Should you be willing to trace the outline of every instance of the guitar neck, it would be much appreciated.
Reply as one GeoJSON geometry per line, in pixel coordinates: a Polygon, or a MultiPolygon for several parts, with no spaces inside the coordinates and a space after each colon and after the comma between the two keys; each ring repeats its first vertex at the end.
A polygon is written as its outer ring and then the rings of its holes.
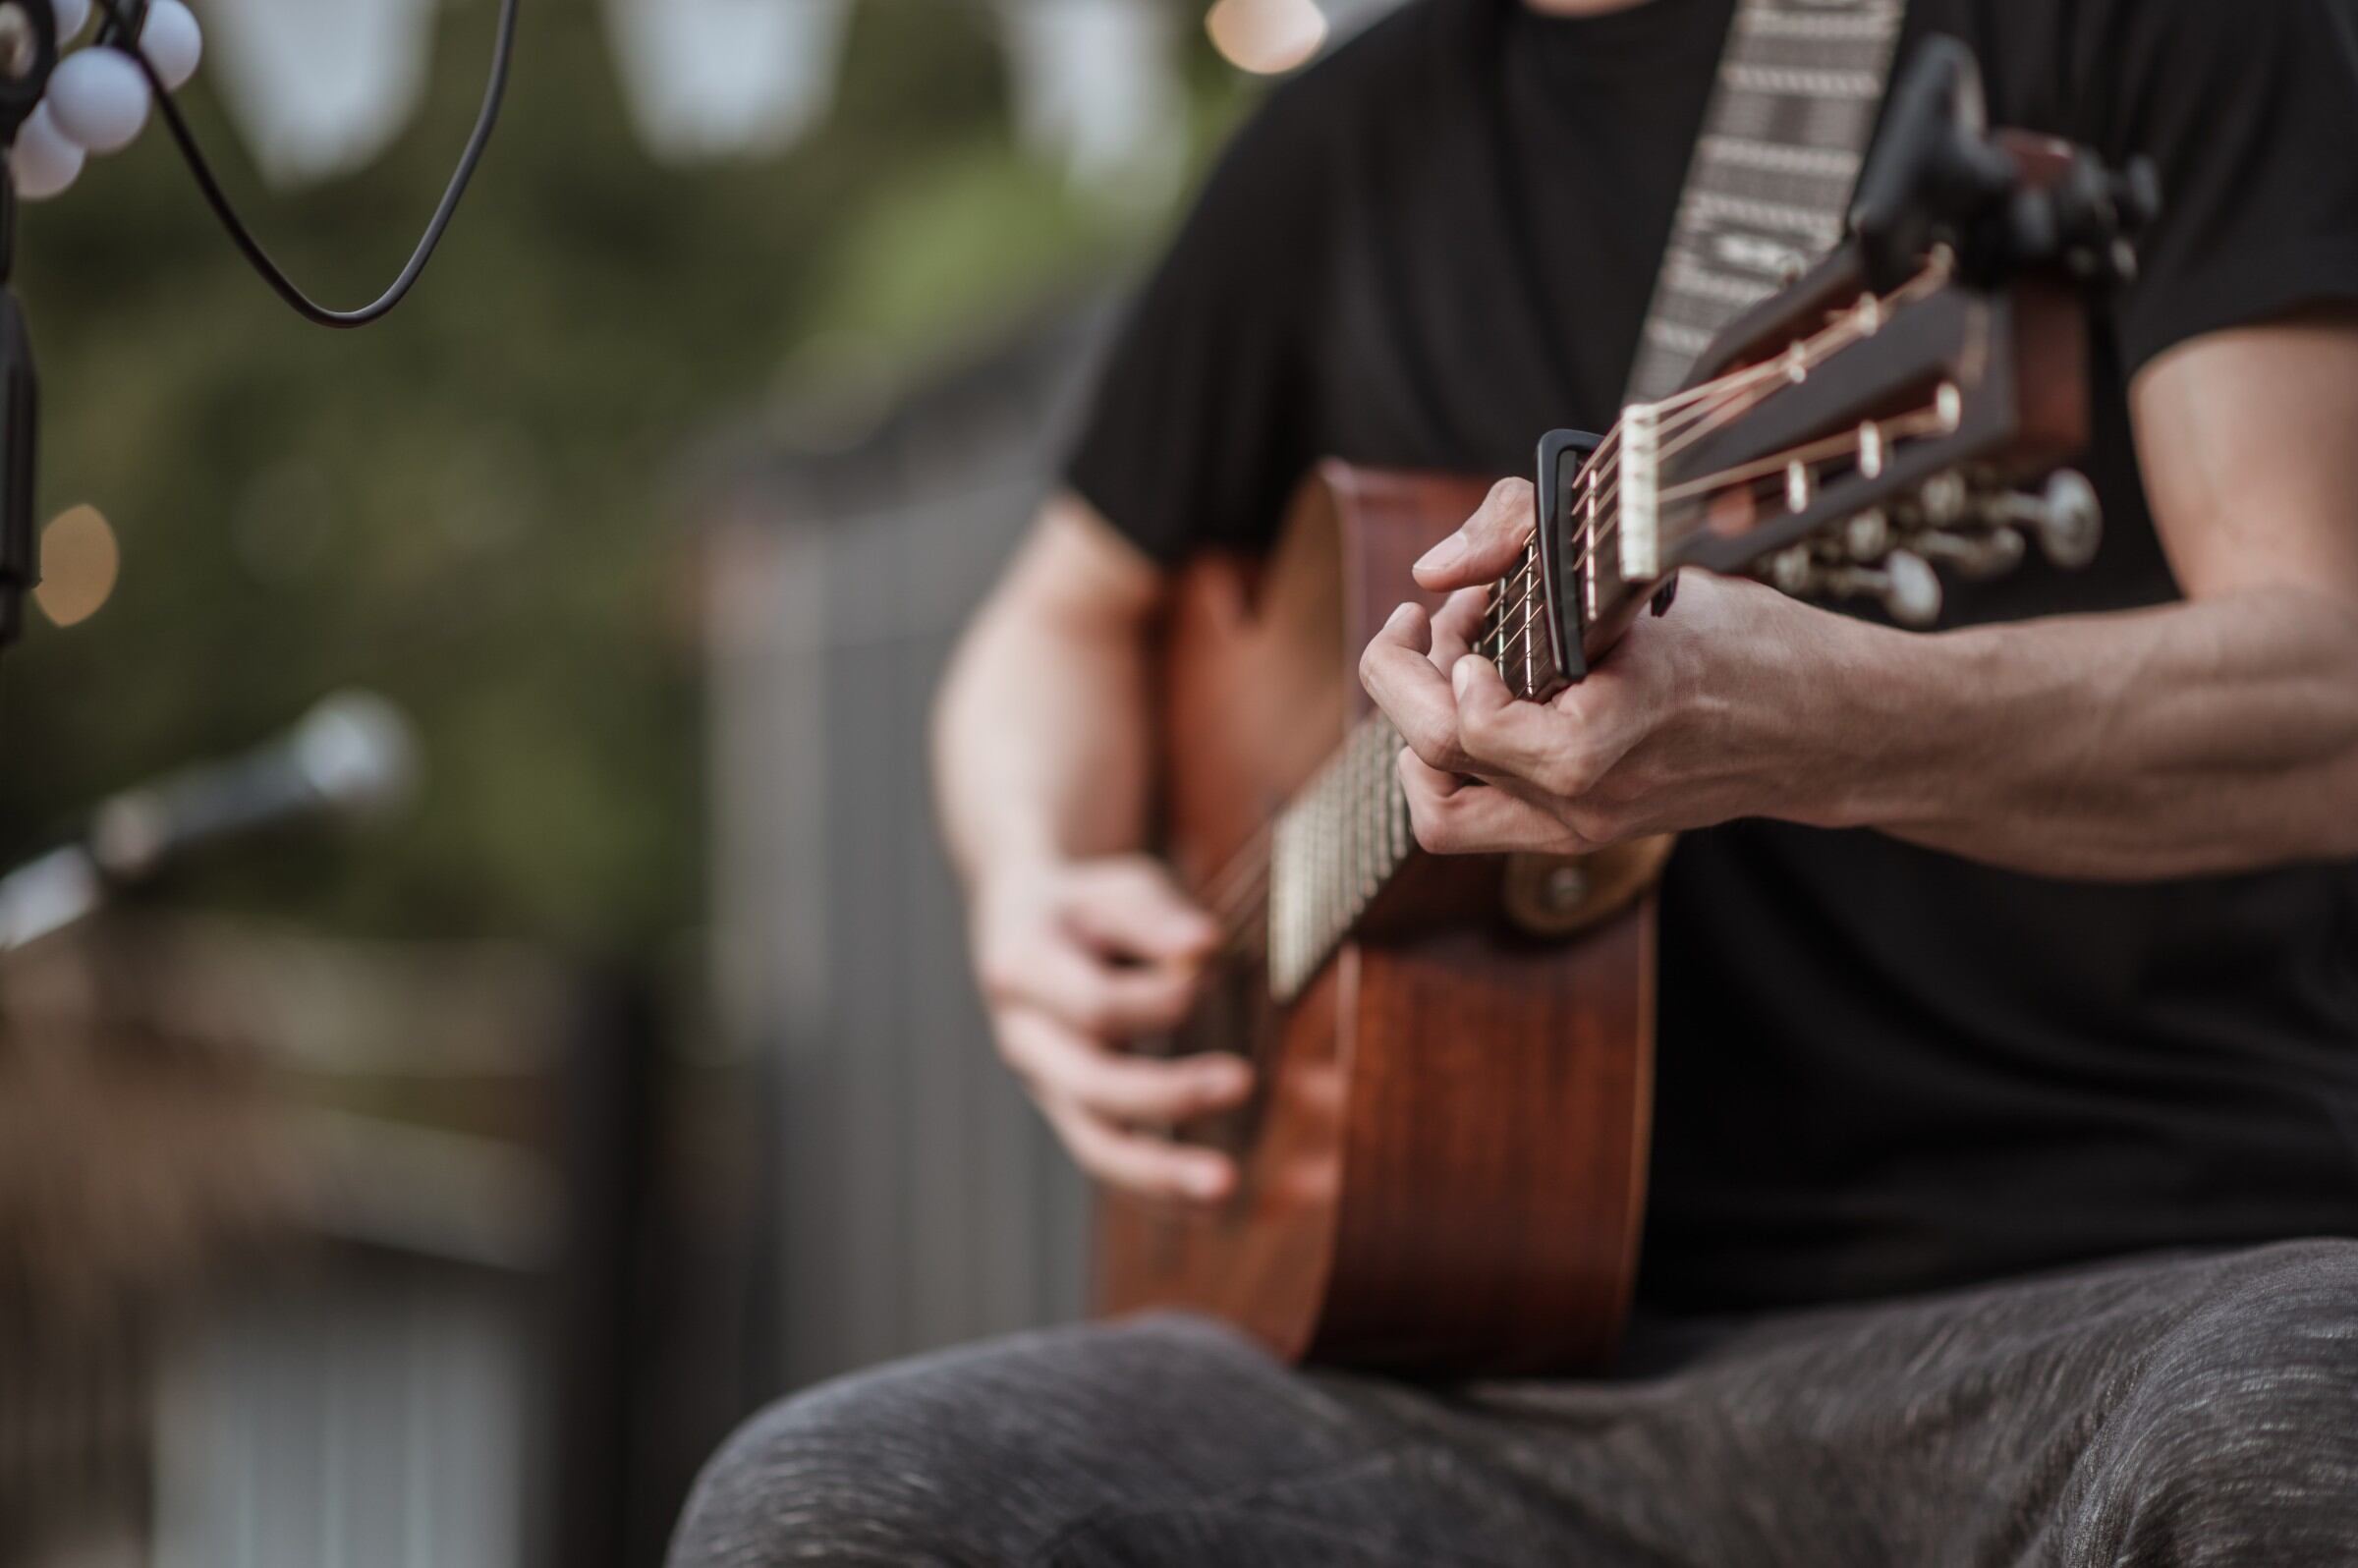
{"type": "MultiPolygon", "coordinates": [[[[1282,1001],[1297,997],[1417,852],[1408,806],[1396,769],[1403,738],[1385,717],[1376,713],[1358,722],[1334,756],[1279,815],[1270,835],[1267,950],[1272,990],[1282,1001]]],[[[1545,698],[1567,683],[1544,601],[1541,536],[1536,532],[1513,571],[1496,585],[1473,648],[1490,659],[1517,698],[1545,698]]],[[[1621,581],[1618,556],[1594,563],[1577,558],[1593,548],[1585,545],[1575,556],[1583,587],[1598,611],[1588,655],[1602,652],[1654,588],[1621,581]]],[[[1605,441],[1583,471],[1579,490],[1594,515],[1610,507],[1621,465],[1619,432],[1605,441]]]]}
{"type": "Polygon", "coordinates": [[[1491,586],[1489,605],[1470,645],[1497,668],[1510,694],[1521,700],[1544,700],[1584,674],[1590,662],[1609,649],[1659,585],[1661,570],[1655,464],[1655,406],[1633,407],[1586,459],[1561,497],[1544,497],[1539,524],[1509,572],[1491,586]],[[1576,621],[1560,618],[1556,607],[1567,598],[1576,605],[1576,621]],[[1552,564],[1543,552],[1559,551],[1552,564]]]}
{"type": "MultiPolygon", "coordinates": [[[[1584,676],[1683,566],[1758,576],[1789,594],[1877,597],[1895,624],[1933,625],[1942,602],[1935,561],[1982,574],[2010,567],[2034,538],[2055,566],[2086,565],[2101,538],[2101,510],[2086,480],[2056,470],[2088,442],[2088,291],[2128,277],[2137,234],[2160,202],[2149,166],[2109,171],[2094,153],[2043,140],[1988,139],[1969,56],[1950,44],[1898,94],[1848,243],[1703,342],[1670,344],[1696,366],[1683,386],[1654,371],[1603,440],[1564,430],[1543,438],[1534,534],[1491,595],[1470,646],[1494,664],[1514,698],[1543,700],[1584,676]],[[2041,495],[2014,486],[2050,476],[2041,495]]],[[[1267,948],[1272,988],[1280,1002],[1297,997],[1415,854],[1414,834],[1395,765],[1400,736],[1379,715],[1361,722],[1323,769],[1276,819],[1267,847],[1267,948]]]]}
{"type": "Polygon", "coordinates": [[[1358,722],[1327,763],[1277,816],[1271,834],[1267,951],[1272,991],[1283,1001],[1297,997],[1417,850],[1406,800],[1395,763],[1403,740],[1390,722],[1377,713],[1358,722]]]}

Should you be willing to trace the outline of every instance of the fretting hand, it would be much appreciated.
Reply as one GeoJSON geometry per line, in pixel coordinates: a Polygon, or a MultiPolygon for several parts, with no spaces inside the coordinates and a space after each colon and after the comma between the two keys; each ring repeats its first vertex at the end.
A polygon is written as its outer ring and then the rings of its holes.
{"type": "MultiPolygon", "coordinates": [[[[1544,704],[1514,700],[1491,661],[1467,651],[1494,582],[1513,567],[1532,531],[1533,491],[1530,482],[1510,479],[1497,485],[1467,524],[1417,564],[1416,579],[1430,590],[1456,590],[1437,615],[1404,604],[1368,647],[1361,663],[1362,683],[1405,737],[1400,768],[1420,844],[1442,853],[1517,851],[1583,853],[1656,833],[1693,829],[1743,815],[1777,814],[1804,820],[1839,813],[1833,797],[1858,770],[1825,766],[1823,738],[1841,729],[1822,722],[1841,700],[1842,674],[1865,628],[1747,582],[1689,571],[1667,618],[1643,617],[1587,679],[1544,704]]],[[[1862,759],[1874,737],[1852,736],[1862,759]]]]}

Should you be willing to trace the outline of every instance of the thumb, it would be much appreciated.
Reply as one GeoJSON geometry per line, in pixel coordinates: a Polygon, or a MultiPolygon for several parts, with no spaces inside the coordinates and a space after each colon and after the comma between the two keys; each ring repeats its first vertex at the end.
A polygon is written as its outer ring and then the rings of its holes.
{"type": "Polygon", "coordinates": [[[1441,541],[1417,562],[1413,570],[1416,581],[1429,590],[1445,591],[1493,582],[1515,564],[1536,526],[1536,489],[1528,479],[1505,479],[1493,487],[1478,509],[1457,532],[1441,541]]]}
{"type": "Polygon", "coordinates": [[[1166,869],[1158,863],[1142,859],[1111,862],[1088,868],[1066,913],[1076,933],[1094,944],[1126,956],[1147,961],[1185,961],[1205,957],[1217,943],[1220,932],[1216,922],[1179,889],[1166,869]]]}

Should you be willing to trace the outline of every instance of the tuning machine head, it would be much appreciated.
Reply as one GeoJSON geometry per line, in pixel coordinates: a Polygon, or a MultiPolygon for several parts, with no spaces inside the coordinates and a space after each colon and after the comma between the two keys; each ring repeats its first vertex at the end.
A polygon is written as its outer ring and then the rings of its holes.
{"type": "Polygon", "coordinates": [[[1997,249],[2005,262],[2016,265],[2057,263],[2081,282],[2119,288],[2134,282],[2138,273],[2137,243],[2162,210],[2162,192],[2156,164],[2142,155],[2115,169],[2107,166],[2093,152],[2078,148],[2056,180],[2015,191],[2006,212],[1997,249]]]}
{"type": "Polygon", "coordinates": [[[1990,500],[1983,513],[1991,524],[2036,538],[2048,560],[2061,569],[2074,570],[2090,565],[2101,547],[2103,529],[2102,505],[2091,482],[2079,473],[2067,470],[2056,473],[2039,493],[2004,492],[1990,500]]]}
{"type": "Polygon", "coordinates": [[[1944,602],[1943,588],[1930,561],[1913,550],[1885,547],[1875,561],[1850,560],[1820,553],[1807,543],[1785,549],[1769,559],[1762,576],[1769,585],[1794,597],[1876,598],[1894,623],[1918,630],[1937,623],[1944,602]]]}
{"type": "Polygon", "coordinates": [[[1998,577],[2022,564],[2031,538],[2055,566],[2073,570],[2092,562],[2101,541],[2101,505],[2088,479],[2067,470],[2057,474],[2037,493],[1982,489],[1961,473],[1940,474],[1905,502],[1860,513],[1818,538],[1790,546],[1769,557],[1758,572],[1763,581],[1795,597],[1874,597],[1895,624],[1920,629],[1937,623],[1945,602],[1940,570],[1974,581],[1998,577]]]}

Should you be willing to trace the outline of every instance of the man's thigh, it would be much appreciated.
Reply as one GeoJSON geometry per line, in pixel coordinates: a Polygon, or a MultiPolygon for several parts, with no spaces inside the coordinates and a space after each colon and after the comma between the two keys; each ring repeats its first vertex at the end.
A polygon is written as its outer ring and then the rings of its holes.
{"type": "Polygon", "coordinates": [[[2209,1257],[2140,1260],[1941,1295],[1641,1334],[1631,1364],[1613,1378],[1426,1387],[1283,1368],[1223,1329],[1185,1317],[1052,1330],[926,1358],[827,1385],[782,1404],[744,1430],[708,1470],[675,1542],[675,1568],[745,1568],[777,1562],[1665,1564],[2067,1564],[2358,1561],[2358,1242],[2315,1242],[2209,1257]]]}
{"type": "Polygon", "coordinates": [[[1561,1561],[1549,1548],[1563,1533],[1513,1489],[1440,1450],[1436,1436],[1399,1414],[1423,1396],[1370,1379],[1297,1372],[1225,1329],[1198,1318],[1160,1316],[1025,1334],[905,1362],[823,1385],[774,1407],[739,1432],[707,1468],[673,1541],[674,1568],[743,1568],[781,1563],[1083,1563],[1296,1565],[1561,1561]]]}
{"type": "Polygon", "coordinates": [[[2358,1242],[2333,1238],[2211,1254],[2130,1260],[1965,1290],[1640,1335],[1624,1381],[1489,1385],[1470,1391],[1456,1440],[1487,1467],[1519,1469],[1556,1496],[1558,1510],[1618,1527],[1657,1561],[1692,1563],[2151,1565],[2244,1563],[2358,1564],[2358,1242]]]}

